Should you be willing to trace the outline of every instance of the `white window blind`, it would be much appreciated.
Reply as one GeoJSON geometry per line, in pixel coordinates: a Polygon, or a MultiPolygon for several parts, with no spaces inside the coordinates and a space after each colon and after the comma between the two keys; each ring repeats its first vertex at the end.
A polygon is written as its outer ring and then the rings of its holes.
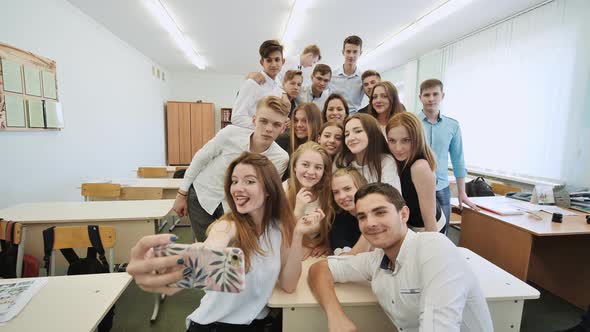
{"type": "Polygon", "coordinates": [[[572,119],[580,116],[580,100],[587,100],[588,89],[589,47],[589,25],[585,21],[590,13],[590,0],[559,0],[540,7],[443,48],[441,52],[420,60],[418,84],[440,64],[446,95],[443,105],[443,113],[460,121],[466,162],[468,166],[512,174],[561,180],[568,167],[568,148],[572,119]],[[439,56],[442,62],[430,58],[439,56]]]}

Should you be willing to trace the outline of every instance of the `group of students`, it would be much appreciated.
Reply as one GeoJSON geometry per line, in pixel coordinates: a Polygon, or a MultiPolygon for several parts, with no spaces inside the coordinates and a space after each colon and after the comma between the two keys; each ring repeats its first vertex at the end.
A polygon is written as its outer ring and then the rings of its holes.
{"type": "MultiPolygon", "coordinates": [[[[362,39],[350,35],[343,43],[344,64],[333,73],[326,64],[316,64],[310,76],[310,85],[303,86],[302,68],[314,65],[321,57],[316,45],[308,46],[298,60],[288,61],[298,68],[285,70],[282,46],[275,40],[264,41],[260,47],[262,73],[250,73],[241,86],[233,108],[232,125],[225,127],[196,154],[186,172],[173,207],[179,216],[188,215],[196,240],[211,248],[240,247],[246,256],[246,289],[238,294],[207,291],[199,306],[187,319],[187,331],[263,331],[269,319],[266,303],[276,284],[287,292],[294,292],[301,273],[301,261],[309,257],[329,256],[328,260],[315,263],[310,270],[310,287],[326,311],[329,331],[355,331],[354,324],[346,318],[334,293],[333,282],[369,280],[383,309],[399,330],[492,331],[490,315],[477,281],[452,243],[444,236],[450,213],[450,192],[448,186],[446,164],[450,152],[458,187],[460,202],[472,205],[464,192],[465,171],[458,122],[439,113],[439,104],[444,96],[442,82],[428,79],[419,86],[423,110],[419,117],[404,110],[394,84],[380,80],[380,74],[372,70],[361,73],[356,63],[362,52],[362,39]],[[359,108],[364,93],[369,97],[368,107],[359,108]]],[[[167,286],[191,272],[183,269],[183,257],[154,257],[151,248],[177,240],[169,235],[156,235],[142,238],[132,250],[128,271],[143,290],[171,294],[179,290],[167,286]]]]}

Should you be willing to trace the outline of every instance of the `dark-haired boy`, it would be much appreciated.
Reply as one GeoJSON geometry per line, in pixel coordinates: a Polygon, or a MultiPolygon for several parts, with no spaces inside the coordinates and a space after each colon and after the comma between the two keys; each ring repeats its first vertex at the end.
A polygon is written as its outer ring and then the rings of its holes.
{"type": "MultiPolygon", "coordinates": [[[[381,81],[381,76],[377,71],[373,70],[367,70],[363,72],[361,77],[362,85],[365,95],[370,99],[372,92],[373,87],[381,81]]],[[[369,105],[366,106],[358,110],[358,113],[364,113],[368,114],[369,105]]]]}
{"type": "Polygon", "coordinates": [[[362,53],[362,39],[357,36],[353,35],[348,37],[344,40],[342,53],[344,57],[344,64],[340,67],[336,68],[333,72],[330,88],[332,92],[342,94],[347,101],[349,108],[349,114],[352,115],[359,109],[364,95],[361,78],[362,71],[358,68],[357,63],[358,59],[362,53]]]}
{"type": "Polygon", "coordinates": [[[325,102],[331,92],[328,86],[331,80],[332,74],[331,68],[325,64],[317,64],[314,69],[311,75],[311,85],[307,85],[303,87],[297,100],[298,103],[304,103],[313,102],[319,109],[323,111],[325,102]]]}
{"type": "Polygon", "coordinates": [[[435,232],[415,233],[406,226],[410,211],[398,190],[385,183],[373,183],[361,187],[355,195],[357,217],[362,235],[376,250],[351,256],[332,256],[311,266],[308,281],[312,291],[326,312],[329,331],[356,331],[355,324],[345,315],[334,290],[334,282],[356,282],[369,281],[381,307],[399,331],[419,331],[492,332],[493,328],[489,309],[478,281],[455,245],[445,235],[435,232]]]}
{"type": "Polygon", "coordinates": [[[262,43],[259,49],[260,59],[260,63],[264,70],[260,73],[264,78],[264,82],[257,82],[251,78],[246,79],[242,84],[239,90],[238,95],[233,105],[231,121],[233,125],[253,129],[254,125],[252,121],[252,118],[256,110],[256,103],[265,96],[275,96],[280,97],[284,94],[281,86],[281,82],[276,79],[280,72],[285,61],[283,57],[283,47],[277,40],[267,40],[262,43]]]}

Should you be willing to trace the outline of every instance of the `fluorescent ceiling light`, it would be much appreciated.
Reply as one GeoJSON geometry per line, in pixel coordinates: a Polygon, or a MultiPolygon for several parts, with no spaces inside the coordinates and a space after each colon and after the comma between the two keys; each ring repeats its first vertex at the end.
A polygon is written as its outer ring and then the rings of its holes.
{"type": "Polygon", "coordinates": [[[365,54],[359,60],[364,64],[369,63],[374,61],[388,51],[413,37],[428,27],[457,12],[473,1],[474,0],[449,0],[435,8],[426,14],[420,17],[397,32],[386,40],[382,42],[376,47],[365,54]]]}
{"type": "Polygon", "coordinates": [[[159,0],[146,0],[145,2],[146,6],[164,29],[168,32],[178,47],[182,50],[184,54],[190,61],[193,64],[200,69],[205,69],[206,65],[204,60],[195,50],[191,43],[181,31],[164,6],[159,0]]]}
{"type": "Polygon", "coordinates": [[[305,12],[310,6],[313,0],[294,0],[281,41],[285,49],[286,53],[292,54],[296,35],[301,29],[302,24],[305,17],[305,12]]]}

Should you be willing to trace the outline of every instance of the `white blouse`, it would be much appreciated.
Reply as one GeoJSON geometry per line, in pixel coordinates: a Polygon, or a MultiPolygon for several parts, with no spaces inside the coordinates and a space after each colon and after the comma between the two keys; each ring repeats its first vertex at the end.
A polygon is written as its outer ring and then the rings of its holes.
{"type": "Polygon", "coordinates": [[[234,293],[211,291],[206,291],[205,295],[201,300],[199,307],[186,318],[187,329],[191,321],[204,325],[217,322],[248,325],[255,319],[262,319],[268,315],[269,310],[266,305],[278,280],[281,266],[281,249],[282,235],[279,227],[270,227],[265,234],[259,237],[259,245],[265,254],[264,256],[254,255],[251,258],[250,270],[245,275],[245,289],[239,293],[234,293]]]}
{"type": "MultiPolygon", "coordinates": [[[[382,165],[381,183],[387,183],[398,189],[400,193],[402,192],[400,179],[398,175],[397,165],[394,157],[388,154],[382,154],[382,160],[381,167],[382,165]]],[[[362,166],[357,163],[356,160],[353,160],[350,165],[358,171],[364,176],[368,183],[378,182],[378,176],[372,173],[368,165],[364,165],[362,166]]]]}

